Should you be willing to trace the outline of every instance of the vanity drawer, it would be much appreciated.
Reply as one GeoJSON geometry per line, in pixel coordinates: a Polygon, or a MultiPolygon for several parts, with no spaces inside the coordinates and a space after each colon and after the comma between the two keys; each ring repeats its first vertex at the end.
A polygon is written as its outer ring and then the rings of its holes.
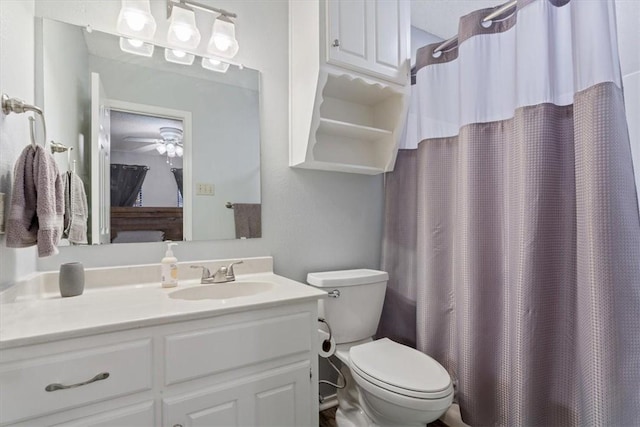
{"type": "Polygon", "coordinates": [[[95,402],[150,389],[152,385],[152,341],[151,338],[35,358],[0,365],[0,424],[4,424],[51,413],[95,402]]]}
{"type": "Polygon", "coordinates": [[[289,355],[311,351],[312,345],[309,329],[311,324],[309,311],[287,315],[171,335],[165,337],[165,383],[168,385],[245,366],[251,365],[289,355]]]}

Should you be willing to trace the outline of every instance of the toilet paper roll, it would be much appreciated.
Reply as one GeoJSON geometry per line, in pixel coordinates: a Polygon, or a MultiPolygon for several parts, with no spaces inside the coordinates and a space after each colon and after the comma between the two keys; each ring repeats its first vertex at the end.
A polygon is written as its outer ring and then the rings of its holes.
{"type": "Polygon", "coordinates": [[[336,349],[336,345],[335,341],[333,337],[329,340],[329,333],[324,330],[318,329],[318,353],[321,357],[326,358],[330,357],[334,354],[336,349]]]}

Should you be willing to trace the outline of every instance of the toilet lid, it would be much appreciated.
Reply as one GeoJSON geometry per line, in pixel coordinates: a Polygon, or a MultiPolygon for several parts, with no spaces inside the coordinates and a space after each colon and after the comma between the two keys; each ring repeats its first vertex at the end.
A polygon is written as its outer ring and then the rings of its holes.
{"type": "Polygon", "coordinates": [[[395,390],[403,394],[428,398],[431,394],[434,397],[449,394],[452,390],[451,380],[447,371],[436,361],[427,355],[418,351],[385,338],[352,347],[349,354],[352,367],[364,378],[384,388],[395,390]]]}

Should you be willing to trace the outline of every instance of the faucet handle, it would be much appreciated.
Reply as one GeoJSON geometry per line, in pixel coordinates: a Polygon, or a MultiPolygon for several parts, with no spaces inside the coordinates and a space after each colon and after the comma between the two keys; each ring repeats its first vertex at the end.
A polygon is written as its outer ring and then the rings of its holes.
{"type": "Polygon", "coordinates": [[[235,280],[234,266],[238,264],[243,264],[243,261],[241,260],[239,261],[238,261],[230,263],[228,267],[227,266],[226,277],[229,280],[235,280]]]}
{"type": "Polygon", "coordinates": [[[189,267],[193,269],[201,268],[202,270],[202,274],[201,279],[207,279],[211,277],[211,275],[209,269],[206,267],[204,266],[192,265],[189,267]]]}

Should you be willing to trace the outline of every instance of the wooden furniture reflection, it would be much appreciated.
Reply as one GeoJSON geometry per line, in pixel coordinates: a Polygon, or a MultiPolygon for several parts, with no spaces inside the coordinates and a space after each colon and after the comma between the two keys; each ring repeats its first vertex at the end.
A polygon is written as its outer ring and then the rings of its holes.
{"type": "Polygon", "coordinates": [[[180,207],[111,207],[111,240],[116,239],[118,232],[125,231],[160,231],[164,232],[164,240],[168,240],[179,241],[183,240],[183,209],[180,207]]]}

